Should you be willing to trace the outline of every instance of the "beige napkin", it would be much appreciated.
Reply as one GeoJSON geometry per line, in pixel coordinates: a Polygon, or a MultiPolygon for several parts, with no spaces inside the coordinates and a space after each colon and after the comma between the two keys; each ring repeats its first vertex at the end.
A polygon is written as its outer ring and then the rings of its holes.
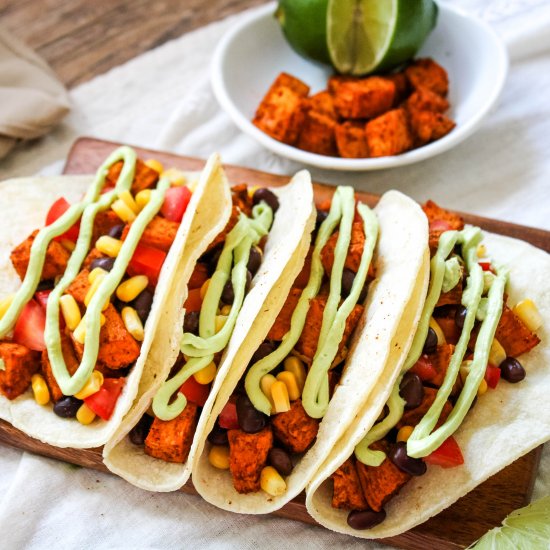
{"type": "Polygon", "coordinates": [[[48,65],[29,48],[0,26],[0,160],[14,147],[18,140],[32,139],[44,135],[68,113],[70,104],[67,92],[48,65]]]}

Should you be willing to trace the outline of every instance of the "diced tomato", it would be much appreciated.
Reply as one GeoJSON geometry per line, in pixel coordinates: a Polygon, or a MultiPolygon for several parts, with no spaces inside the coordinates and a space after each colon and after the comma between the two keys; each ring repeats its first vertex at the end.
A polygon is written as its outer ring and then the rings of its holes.
{"type": "Polygon", "coordinates": [[[44,334],[46,318],[45,311],[41,305],[32,298],[25,306],[15,325],[13,338],[15,342],[25,346],[32,350],[39,351],[43,351],[46,347],[44,340],[44,334]]]}
{"type": "Polygon", "coordinates": [[[184,394],[187,399],[192,402],[201,407],[205,404],[210,392],[210,385],[206,384],[204,385],[197,382],[193,376],[192,376],[181,386],[179,391],[184,394]]]}
{"type": "Polygon", "coordinates": [[[128,268],[130,275],[147,275],[151,284],[156,285],[164,261],[166,257],[166,253],[159,249],[142,245],[138,245],[130,261],[128,268]]]}
{"type": "Polygon", "coordinates": [[[494,366],[489,364],[486,369],[485,375],[485,379],[489,388],[493,389],[496,388],[501,376],[501,372],[500,368],[494,366]]]}
{"type": "Polygon", "coordinates": [[[444,468],[450,468],[464,464],[464,459],[459,446],[455,439],[451,435],[448,439],[444,441],[440,447],[424,458],[424,460],[427,464],[438,465],[444,468]]]}
{"type": "Polygon", "coordinates": [[[441,232],[451,229],[451,226],[449,222],[445,220],[435,220],[431,222],[430,223],[429,227],[430,231],[443,231],[441,232]]]}
{"type": "Polygon", "coordinates": [[[42,308],[46,311],[48,298],[51,292],[51,290],[40,290],[42,291],[37,291],[34,296],[34,299],[39,303],[42,308]]]}
{"type": "Polygon", "coordinates": [[[161,213],[166,219],[180,223],[186,210],[191,198],[191,191],[185,186],[181,186],[177,187],[171,187],[166,192],[164,202],[161,208],[161,213]]]}
{"type": "Polygon", "coordinates": [[[199,262],[196,265],[188,283],[188,288],[193,289],[200,288],[206,281],[209,277],[208,270],[207,266],[203,263],[199,262]]]}
{"type": "Polygon", "coordinates": [[[84,401],[89,408],[97,415],[105,421],[109,420],[115,408],[118,399],[125,383],[125,378],[106,378],[103,383],[99,391],[85,398],[84,401]]]}
{"type": "Polygon", "coordinates": [[[436,370],[426,355],[421,355],[421,356],[409,372],[416,374],[420,377],[422,381],[428,381],[434,378],[437,374],[436,370]]]}
{"type": "Polygon", "coordinates": [[[483,271],[492,271],[492,266],[490,261],[481,261],[479,262],[478,262],[481,267],[483,271]]]}
{"type": "MultiPolygon", "coordinates": [[[[69,209],[70,205],[64,198],[60,198],[51,205],[46,217],[46,226],[50,225],[56,221],[59,218],[69,209]]],[[[76,242],[79,234],[79,229],[80,223],[77,222],[63,234],[54,239],[59,241],[65,239],[76,242]]]]}
{"type": "Polygon", "coordinates": [[[199,312],[201,308],[202,302],[202,298],[200,294],[200,288],[196,288],[189,291],[188,296],[184,305],[184,309],[188,312],[199,312]]]}
{"type": "Polygon", "coordinates": [[[239,427],[236,406],[236,402],[228,401],[222,410],[219,416],[218,421],[221,428],[228,429],[238,429],[239,427]]]}

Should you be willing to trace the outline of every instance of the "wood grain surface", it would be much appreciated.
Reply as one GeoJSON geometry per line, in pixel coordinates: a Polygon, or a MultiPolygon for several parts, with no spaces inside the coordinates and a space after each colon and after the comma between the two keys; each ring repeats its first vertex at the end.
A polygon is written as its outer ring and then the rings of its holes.
{"type": "MultiPolygon", "coordinates": [[[[494,526],[498,525],[507,514],[526,503],[531,494],[541,454],[541,447],[529,453],[494,476],[434,518],[404,534],[381,542],[413,550],[427,549],[456,549],[466,547],[494,526]]],[[[101,449],[85,450],[62,449],[49,446],[25,435],[4,422],[0,422],[0,442],[22,449],[67,462],[102,471],[107,471],[101,460],[101,449]]],[[[87,138],[81,138],[74,145],[69,155],[64,172],[68,174],[92,173],[118,144],[87,138]]],[[[550,233],[544,231],[487,219],[465,215],[466,220],[493,231],[522,238],[550,251],[550,233]]],[[[225,166],[229,177],[234,182],[245,181],[252,185],[277,186],[286,183],[289,178],[233,166],[225,166]]],[[[201,169],[204,160],[176,156],[171,154],[136,148],[141,159],[155,158],[164,163],[165,167],[176,167],[187,170],[201,169]]],[[[300,495],[275,514],[310,524],[316,523],[307,513],[304,503],[304,495],[300,495]]],[[[315,193],[318,201],[331,196],[334,188],[321,184],[315,184],[315,193]]],[[[358,193],[361,198],[372,205],[378,200],[377,195],[358,193]]],[[[191,481],[181,490],[188,493],[195,493],[191,481]]]]}

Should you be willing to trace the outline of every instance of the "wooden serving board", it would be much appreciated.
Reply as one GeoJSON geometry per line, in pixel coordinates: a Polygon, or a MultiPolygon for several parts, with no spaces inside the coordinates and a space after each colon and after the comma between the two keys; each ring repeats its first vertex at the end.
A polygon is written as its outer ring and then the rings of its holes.
{"type": "MultiPolygon", "coordinates": [[[[438,515],[421,525],[401,535],[379,541],[398,547],[412,550],[465,548],[493,527],[499,525],[506,515],[515,509],[524,506],[531,495],[543,447],[539,447],[521,458],[491,478],[438,515]]],[[[30,438],[7,423],[0,420],[0,442],[38,454],[96,470],[108,472],[101,459],[101,449],[81,450],[56,448],[30,438]]],[[[63,172],[67,174],[92,174],[108,155],[119,144],[90,138],[81,138],[72,146],[63,172]]],[[[490,231],[523,239],[550,252],[550,232],[471,215],[463,214],[466,221],[490,231]]],[[[251,185],[278,186],[287,183],[288,177],[275,175],[237,166],[224,166],[231,182],[245,182],[251,185]]],[[[141,159],[155,158],[161,161],[165,167],[175,167],[184,170],[200,170],[204,164],[203,160],[154,151],[135,147],[141,159]]],[[[302,494],[273,514],[311,524],[317,524],[307,513],[305,505],[305,495],[302,494]]],[[[332,195],[334,187],[314,183],[316,200],[320,202],[332,195]]],[[[378,200],[378,195],[366,193],[357,193],[360,198],[373,207],[378,200]]],[[[190,481],[181,490],[186,493],[197,494],[190,481]]]]}

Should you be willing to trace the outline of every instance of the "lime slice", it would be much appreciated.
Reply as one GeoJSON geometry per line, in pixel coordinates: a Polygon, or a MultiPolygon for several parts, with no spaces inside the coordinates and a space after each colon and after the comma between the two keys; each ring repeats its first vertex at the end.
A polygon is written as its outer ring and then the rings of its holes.
{"type": "Polygon", "coordinates": [[[502,527],[495,528],[488,532],[476,543],[470,547],[476,550],[505,550],[509,549],[516,550],[520,549],[531,550],[548,550],[550,546],[550,495],[534,502],[526,507],[516,510],[506,517],[502,527]]]}
{"type": "Polygon", "coordinates": [[[377,71],[389,70],[413,57],[420,48],[435,25],[437,17],[437,5],[431,0],[329,0],[327,14],[327,42],[332,64],[340,73],[356,75],[362,75],[377,71]]]}

